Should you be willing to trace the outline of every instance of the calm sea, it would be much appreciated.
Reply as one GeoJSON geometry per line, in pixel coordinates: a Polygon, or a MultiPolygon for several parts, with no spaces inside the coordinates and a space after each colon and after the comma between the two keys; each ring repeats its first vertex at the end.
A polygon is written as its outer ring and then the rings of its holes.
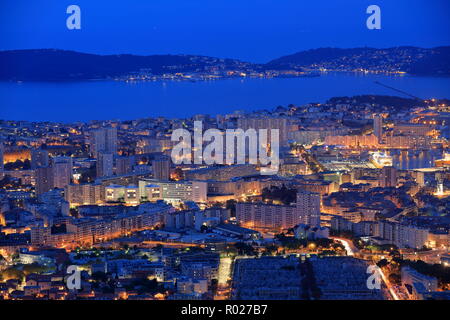
{"type": "Polygon", "coordinates": [[[111,81],[93,81],[58,83],[30,82],[17,83],[9,82],[0,82],[0,119],[43,121],[58,121],[63,122],[114,119],[133,119],[147,117],[164,116],[172,118],[181,118],[203,113],[214,115],[227,113],[237,110],[251,111],[261,109],[271,109],[279,105],[298,104],[313,102],[325,102],[329,97],[365,94],[402,95],[373,82],[377,81],[423,98],[450,98],[450,78],[403,76],[369,75],[357,75],[340,73],[308,78],[244,79],[234,79],[192,82],[184,81],[175,82],[167,81],[128,83],[111,81]]]}
{"type": "Polygon", "coordinates": [[[444,155],[442,150],[430,149],[432,150],[420,150],[422,151],[414,150],[393,150],[388,152],[393,158],[393,164],[396,168],[404,170],[409,170],[421,168],[427,168],[434,167],[434,161],[438,159],[443,159],[444,155]]]}

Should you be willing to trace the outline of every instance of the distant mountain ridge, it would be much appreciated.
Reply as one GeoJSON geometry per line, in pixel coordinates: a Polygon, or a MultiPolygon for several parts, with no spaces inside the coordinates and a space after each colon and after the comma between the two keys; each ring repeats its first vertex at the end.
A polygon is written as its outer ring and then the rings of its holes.
{"type": "Polygon", "coordinates": [[[267,63],[267,66],[275,66],[278,68],[303,68],[316,70],[321,69],[340,71],[356,71],[360,69],[371,71],[390,72],[404,72],[413,74],[428,75],[450,75],[450,46],[438,47],[429,49],[407,46],[382,49],[364,47],[347,49],[333,48],[322,48],[303,51],[278,58],[267,63]]]}
{"type": "Polygon", "coordinates": [[[0,51],[0,80],[15,81],[55,81],[101,79],[115,78],[144,70],[155,75],[182,73],[207,73],[232,71],[240,73],[263,72],[270,70],[291,70],[295,71],[312,70],[350,71],[389,72],[404,72],[420,75],[450,75],[450,46],[427,49],[414,47],[399,47],[383,49],[369,48],[354,48],[350,49],[328,48],[313,49],[281,57],[264,64],[258,64],[232,59],[226,59],[195,55],[153,55],[145,56],[128,54],[108,55],[100,55],[53,49],[40,49],[0,51]]]}
{"type": "Polygon", "coordinates": [[[143,56],[127,54],[111,55],[99,55],[52,49],[40,49],[36,50],[24,50],[0,51],[0,80],[29,80],[33,81],[46,80],[54,81],[63,80],[73,80],[102,79],[121,76],[145,69],[156,75],[165,73],[188,72],[200,72],[212,69],[245,69],[251,64],[237,60],[188,55],[157,55],[143,56]]]}

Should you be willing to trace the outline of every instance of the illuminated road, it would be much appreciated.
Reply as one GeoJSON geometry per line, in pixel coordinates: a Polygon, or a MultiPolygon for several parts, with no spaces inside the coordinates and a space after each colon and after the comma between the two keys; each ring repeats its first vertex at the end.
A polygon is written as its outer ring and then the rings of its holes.
{"type": "Polygon", "coordinates": [[[307,164],[311,171],[316,172],[314,173],[325,171],[325,167],[309,152],[305,149],[306,148],[302,145],[297,144],[297,145],[293,147],[295,151],[306,164],[307,162],[307,164]]]}
{"type": "MultiPolygon", "coordinates": [[[[345,248],[348,256],[353,256],[359,251],[354,245],[351,240],[340,238],[332,237],[332,239],[340,242],[345,248]]],[[[391,295],[394,300],[400,300],[394,289],[388,280],[381,268],[378,268],[381,278],[389,291],[391,295]]]]}
{"type": "Polygon", "coordinates": [[[354,245],[351,240],[349,240],[342,238],[332,237],[332,239],[337,241],[341,243],[344,247],[346,251],[348,256],[354,256],[355,252],[359,251],[358,250],[354,245]]]}
{"type": "Polygon", "coordinates": [[[233,259],[229,257],[220,257],[220,261],[218,275],[218,286],[216,294],[213,300],[228,300],[229,296],[231,288],[230,289],[229,281],[231,278],[232,267],[233,263],[233,259]]]}
{"type": "Polygon", "coordinates": [[[381,268],[378,268],[380,275],[382,279],[389,291],[394,300],[400,300],[398,296],[390,283],[384,273],[381,268]]]}
{"type": "Polygon", "coordinates": [[[218,278],[218,284],[221,285],[227,285],[227,281],[230,279],[232,262],[232,258],[228,257],[221,257],[220,260],[218,278]]]}
{"type": "Polygon", "coordinates": [[[182,248],[189,247],[203,247],[206,245],[202,244],[194,243],[178,242],[158,241],[154,241],[146,240],[142,242],[142,245],[145,246],[153,247],[157,245],[169,246],[174,247],[182,248]]]}

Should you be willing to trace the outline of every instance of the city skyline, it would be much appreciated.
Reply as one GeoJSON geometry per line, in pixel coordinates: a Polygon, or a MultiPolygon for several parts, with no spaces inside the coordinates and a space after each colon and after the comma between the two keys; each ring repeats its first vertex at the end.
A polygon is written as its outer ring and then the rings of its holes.
{"type": "Polygon", "coordinates": [[[353,315],[345,301],[384,301],[384,305],[395,305],[395,300],[450,300],[450,38],[449,1],[363,0],[305,2],[290,0],[275,1],[199,0],[106,1],[8,0],[0,4],[0,220],[0,303],[33,301],[44,306],[47,300],[72,300],[84,307],[87,300],[106,301],[115,306],[122,300],[139,301],[170,318],[200,317],[217,318],[242,316],[265,319],[280,318],[279,309],[297,312],[304,302],[341,301],[335,307],[353,315]]]}
{"type": "Polygon", "coordinates": [[[0,271],[3,280],[23,279],[14,292],[2,294],[5,299],[164,299],[174,300],[193,299],[275,299],[298,300],[335,299],[408,300],[446,298],[447,291],[446,271],[450,232],[446,210],[450,192],[447,114],[448,102],[377,96],[334,97],[324,105],[314,104],[241,114],[237,113],[219,116],[198,115],[179,121],[161,118],[65,124],[0,121],[0,135],[8,137],[0,147],[1,176],[0,184],[7,193],[0,192],[0,250],[6,262],[0,271]],[[170,155],[175,142],[170,136],[179,128],[195,128],[200,120],[203,128],[278,128],[281,135],[280,168],[275,175],[262,175],[262,164],[206,165],[199,163],[178,164],[170,155]],[[431,146],[439,146],[444,154],[433,161],[416,163],[417,167],[402,167],[394,158],[407,156],[413,161],[416,152],[431,152],[431,146]],[[53,270],[62,257],[70,265],[69,277],[54,270],[51,277],[65,279],[65,287],[50,279],[43,270],[53,270]],[[361,123],[352,129],[339,120],[344,114],[361,123]],[[280,265],[283,271],[267,281],[261,271],[274,272],[280,265]],[[119,285],[131,277],[133,285],[147,286],[135,292],[131,283],[123,289],[119,285]],[[87,274],[77,276],[81,261],[88,262],[87,274]],[[119,278],[118,283],[107,285],[98,277],[119,278]],[[30,132],[35,137],[44,137],[49,145],[29,139],[30,132]],[[181,261],[174,270],[167,261],[176,257],[181,261]],[[408,259],[420,255],[426,267],[408,259]],[[48,282],[57,287],[50,293],[44,289],[48,282]],[[403,112],[416,109],[405,122],[403,112]],[[291,284],[294,276],[303,282],[301,286],[291,284]],[[33,266],[42,272],[30,273],[24,271],[33,266]],[[435,263],[440,269],[425,272],[435,263]],[[100,255],[105,257],[103,262],[96,262],[100,255]],[[140,273],[146,274],[147,280],[139,278],[140,273]],[[389,250],[389,260],[382,255],[389,250]],[[294,274],[288,270],[304,270],[294,274]],[[313,279],[321,279],[318,286],[313,279]]]}

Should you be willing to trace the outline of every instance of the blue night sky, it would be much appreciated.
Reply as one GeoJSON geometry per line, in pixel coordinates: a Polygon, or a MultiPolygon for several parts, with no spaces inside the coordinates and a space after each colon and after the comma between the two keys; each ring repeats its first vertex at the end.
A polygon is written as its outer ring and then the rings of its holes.
{"type": "Polygon", "coordinates": [[[428,47],[450,45],[450,0],[250,0],[63,0],[0,0],[0,50],[40,48],[55,48],[102,54],[119,53],[150,54],[196,54],[235,58],[256,62],[264,62],[277,57],[302,50],[320,47],[355,47],[360,46],[383,47],[406,45],[428,47]],[[382,13],[382,30],[368,30],[366,26],[366,8],[372,4],[380,5],[382,13]],[[66,25],[66,8],[72,4],[80,5],[82,15],[82,30],[67,30],[66,25]]]}

